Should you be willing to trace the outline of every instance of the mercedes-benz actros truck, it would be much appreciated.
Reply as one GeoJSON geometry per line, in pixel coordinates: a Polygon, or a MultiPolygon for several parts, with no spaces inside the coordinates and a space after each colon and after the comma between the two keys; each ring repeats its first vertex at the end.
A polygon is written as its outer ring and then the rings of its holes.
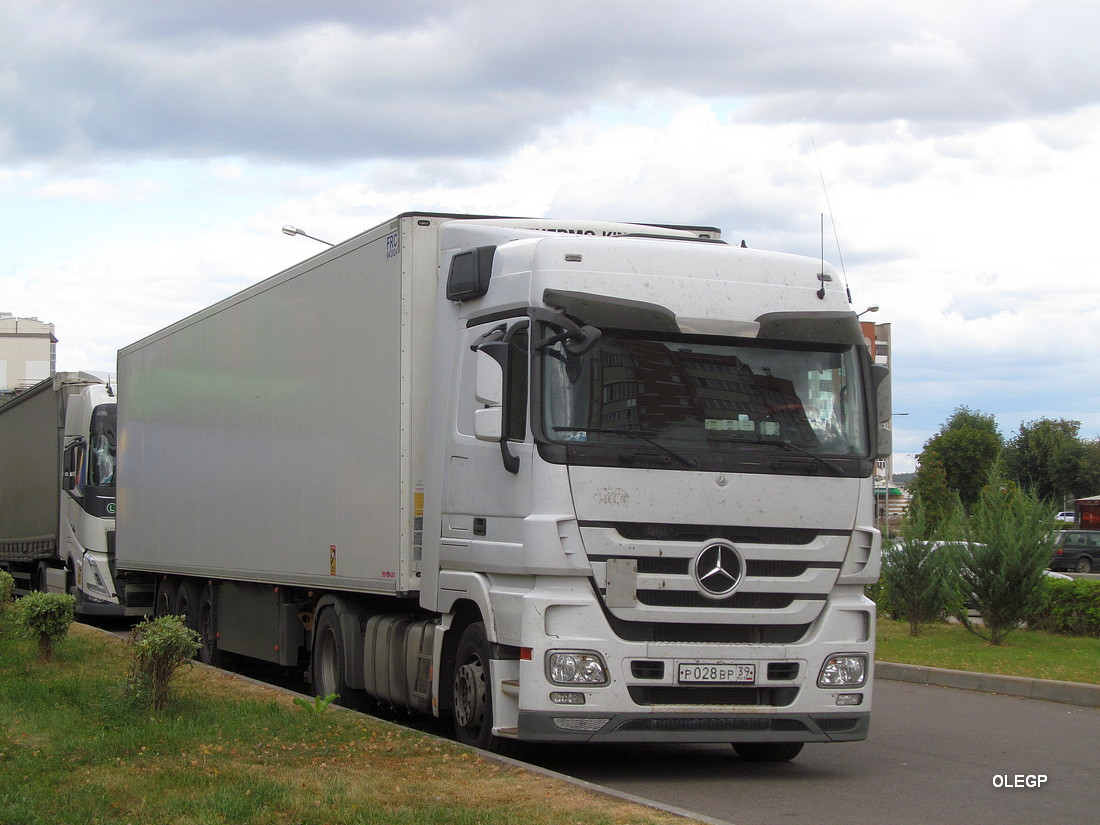
{"type": "Polygon", "coordinates": [[[871,711],[875,610],[863,593],[879,572],[880,536],[874,525],[873,472],[876,457],[888,452],[888,379],[872,362],[845,286],[823,261],[724,243],[715,228],[404,213],[119,351],[118,567],[135,599],[144,591],[159,613],[183,614],[202,637],[201,659],[212,662],[225,650],[307,670],[316,693],[450,717],[461,742],[495,751],[513,742],[730,742],[748,759],[789,759],[806,743],[865,739],[871,711]]]}

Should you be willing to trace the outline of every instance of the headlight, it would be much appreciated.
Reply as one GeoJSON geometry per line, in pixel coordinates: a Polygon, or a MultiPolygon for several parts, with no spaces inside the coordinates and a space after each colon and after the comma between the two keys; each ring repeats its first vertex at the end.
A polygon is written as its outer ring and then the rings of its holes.
{"type": "Polygon", "coordinates": [[[550,681],[560,685],[604,685],[608,683],[607,668],[599,653],[588,651],[552,651],[547,654],[547,674],[550,681]]]}
{"type": "Polygon", "coordinates": [[[85,570],[83,580],[85,587],[90,591],[101,595],[110,598],[110,594],[104,579],[94,559],[89,553],[85,553],[83,558],[85,570]]]}
{"type": "Polygon", "coordinates": [[[827,658],[822,666],[818,679],[818,686],[824,688],[845,688],[862,686],[866,682],[867,672],[867,656],[863,654],[837,654],[827,658]]]}

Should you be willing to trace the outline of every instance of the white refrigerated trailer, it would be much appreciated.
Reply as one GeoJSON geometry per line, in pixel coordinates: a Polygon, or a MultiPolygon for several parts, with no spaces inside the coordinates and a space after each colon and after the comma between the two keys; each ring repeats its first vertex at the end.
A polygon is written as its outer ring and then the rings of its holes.
{"type": "Polygon", "coordinates": [[[888,449],[879,423],[889,414],[884,373],[872,364],[845,289],[820,261],[726,245],[714,228],[405,213],[120,351],[118,559],[133,592],[154,586],[156,611],[183,613],[202,636],[204,660],[228,651],[308,668],[316,691],[452,717],[459,740],[495,750],[512,742],[724,741],[751,758],[791,758],[804,743],[865,739],[871,705],[874,611],[862,588],[878,576],[880,537],[874,526],[872,478],[875,456],[888,449]]]}

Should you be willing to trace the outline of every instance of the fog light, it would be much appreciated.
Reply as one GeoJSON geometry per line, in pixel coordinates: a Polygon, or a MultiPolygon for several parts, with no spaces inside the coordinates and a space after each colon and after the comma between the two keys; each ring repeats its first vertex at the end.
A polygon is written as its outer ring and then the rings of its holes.
{"type": "Polygon", "coordinates": [[[561,685],[583,684],[592,685],[604,685],[608,683],[607,670],[601,655],[592,651],[552,651],[547,654],[547,676],[551,682],[561,685]]]}
{"type": "Polygon", "coordinates": [[[819,687],[825,688],[846,687],[860,687],[865,683],[867,672],[867,654],[837,654],[827,658],[822,666],[817,683],[819,687]]]}
{"type": "Polygon", "coordinates": [[[836,706],[857,706],[862,704],[862,694],[855,693],[857,694],[838,694],[836,698],[836,706]]]}
{"type": "Polygon", "coordinates": [[[579,705],[585,704],[585,695],[582,693],[566,692],[551,692],[550,697],[551,701],[558,704],[579,705]]]}

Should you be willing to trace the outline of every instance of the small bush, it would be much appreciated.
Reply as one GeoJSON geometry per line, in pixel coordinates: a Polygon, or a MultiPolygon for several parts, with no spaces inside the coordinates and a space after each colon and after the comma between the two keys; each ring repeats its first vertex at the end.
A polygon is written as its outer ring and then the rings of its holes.
{"type": "Polygon", "coordinates": [[[1043,607],[1032,625],[1045,630],[1068,635],[1100,637],[1100,581],[1095,580],[1078,579],[1071,581],[1049,580],[1043,607]]]}
{"type": "Polygon", "coordinates": [[[52,659],[54,647],[66,637],[75,615],[75,597],[66,594],[43,592],[32,592],[20,599],[17,606],[22,623],[37,640],[40,657],[45,661],[52,659]]]}
{"type": "Polygon", "coordinates": [[[14,591],[14,578],[6,571],[0,569],[0,635],[4,634],[9,618],[11,612],[12,602],[14,591]]]}
{"type": "Polygon", "coordinates": [[[957,606],[959,599],[953,558],[943,541],[933,540],[952,536],[960,529],[957,509],[946,515],[940,514],[934,523],[920,501],[915,501],[902,525],[900,538],[883,550],[880,594],[892,617],[908,621],[911,636],[917,636],[924,625],[940,620],[957,606]],[[942,531],[938,537],[934,530],[942,531]]]}
{"type": "Polygon", "coordinates": [[[171,679],[180,667],[191,660],[201,646],[200,638],[196,632],[187,627],[182,616],[163,616],[153,619],[147,619],[135,626],[131,632],[130,643],[133,652],[129,677],[129,688],[138,702],[156,709],[163,709],[168,703],[171,679]]]}

